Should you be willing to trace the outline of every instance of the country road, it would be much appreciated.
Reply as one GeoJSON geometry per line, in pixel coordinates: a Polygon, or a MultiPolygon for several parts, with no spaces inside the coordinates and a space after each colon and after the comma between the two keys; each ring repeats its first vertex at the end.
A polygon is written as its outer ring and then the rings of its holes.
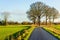
{"type": "Polygon", "coordinates": [[[53,36],[41,28],[35,28],[30,37],[29,40],[59,40],[57,39],[53,36]]]}

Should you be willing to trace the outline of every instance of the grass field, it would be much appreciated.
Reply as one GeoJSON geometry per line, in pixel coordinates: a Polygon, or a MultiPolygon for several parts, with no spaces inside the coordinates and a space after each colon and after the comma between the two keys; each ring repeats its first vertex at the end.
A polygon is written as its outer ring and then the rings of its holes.
{"type": "Polygon", "coordinates": [[[60,30],[60,25],[54,25],[55,26],[52,26],[58,30],[60,30]]]}
{"type": "Polygon", "coordinates": [[[45,27],[47,26],[43,27],[47,32],[48,32],[60,40],[60,25],[53,25],[50,27],[45,27]]]}
{"type": "Polygon", "coordinates": [[[15,33],[23,29],[29,28],[28,27],[20,25],[9,25],[7,26],[0,26],[0,40],[4,40],[5,37],[13,34],[14,33],[15,33]]]}

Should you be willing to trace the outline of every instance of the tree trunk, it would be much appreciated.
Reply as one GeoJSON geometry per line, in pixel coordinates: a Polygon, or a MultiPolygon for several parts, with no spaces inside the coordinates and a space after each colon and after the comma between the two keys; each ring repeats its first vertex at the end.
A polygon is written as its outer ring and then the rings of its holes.
{"type": "Polygon", "coordinates": [[[35,18],[33,21],[34,25],[35,23],[35,18]]]}
{"type": "Polygon", "coordinates": [[[54,22],[54,17],[53,19],[53,24],[54,22]]]}
{"type": "Polygon", "coordinates": [[[47,14],[46,16],[46,26],[47,24],[47,14]]]}
{"type": "Polygon", "coordinates": [[[5,18],[5,25],[7,25],[7,18],[5,18]]]}
{"type": "Polygon", "coordinates": [[[40,27],[40,16],[38,16],[38,24],[40,27]]]}
{"type": "Polygon", "coordinates": [[[49,18],[49,23],[51,26],[51,18],[49,18]]]}

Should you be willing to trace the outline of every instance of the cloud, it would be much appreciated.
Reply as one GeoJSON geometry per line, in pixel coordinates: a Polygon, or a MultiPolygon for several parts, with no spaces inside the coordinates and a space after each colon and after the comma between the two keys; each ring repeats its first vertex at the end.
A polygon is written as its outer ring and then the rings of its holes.
{"type": "Polygon", "coordinates": [[[56,18],[54,22],[59,22],[60,24],[60,18],[57,18],[57,20],[56,18]]]}

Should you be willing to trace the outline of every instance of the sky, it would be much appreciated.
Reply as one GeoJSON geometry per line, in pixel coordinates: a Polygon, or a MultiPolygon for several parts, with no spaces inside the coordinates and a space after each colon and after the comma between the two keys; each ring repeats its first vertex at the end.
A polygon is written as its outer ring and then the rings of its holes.
{"type": "MultiPolygon", "coordinates": [[[[29,9],[31,4],[37,2],[43,2],[45,4],[50,6],[51,7],[55,7],[60,13],[60,0],[0,0],[0,19],[3,19],[1,15],[2,12],[6,12],[5,11],[10,13],[8,20],[9,21],[16,21],[20,22],[25,21],[29,21],[28,17],[27,19],[27,14],[26,13],[29,9]]],[[[60,18],[59,18],[55,20],[56,22],[60,20],[60,18]]]]}

